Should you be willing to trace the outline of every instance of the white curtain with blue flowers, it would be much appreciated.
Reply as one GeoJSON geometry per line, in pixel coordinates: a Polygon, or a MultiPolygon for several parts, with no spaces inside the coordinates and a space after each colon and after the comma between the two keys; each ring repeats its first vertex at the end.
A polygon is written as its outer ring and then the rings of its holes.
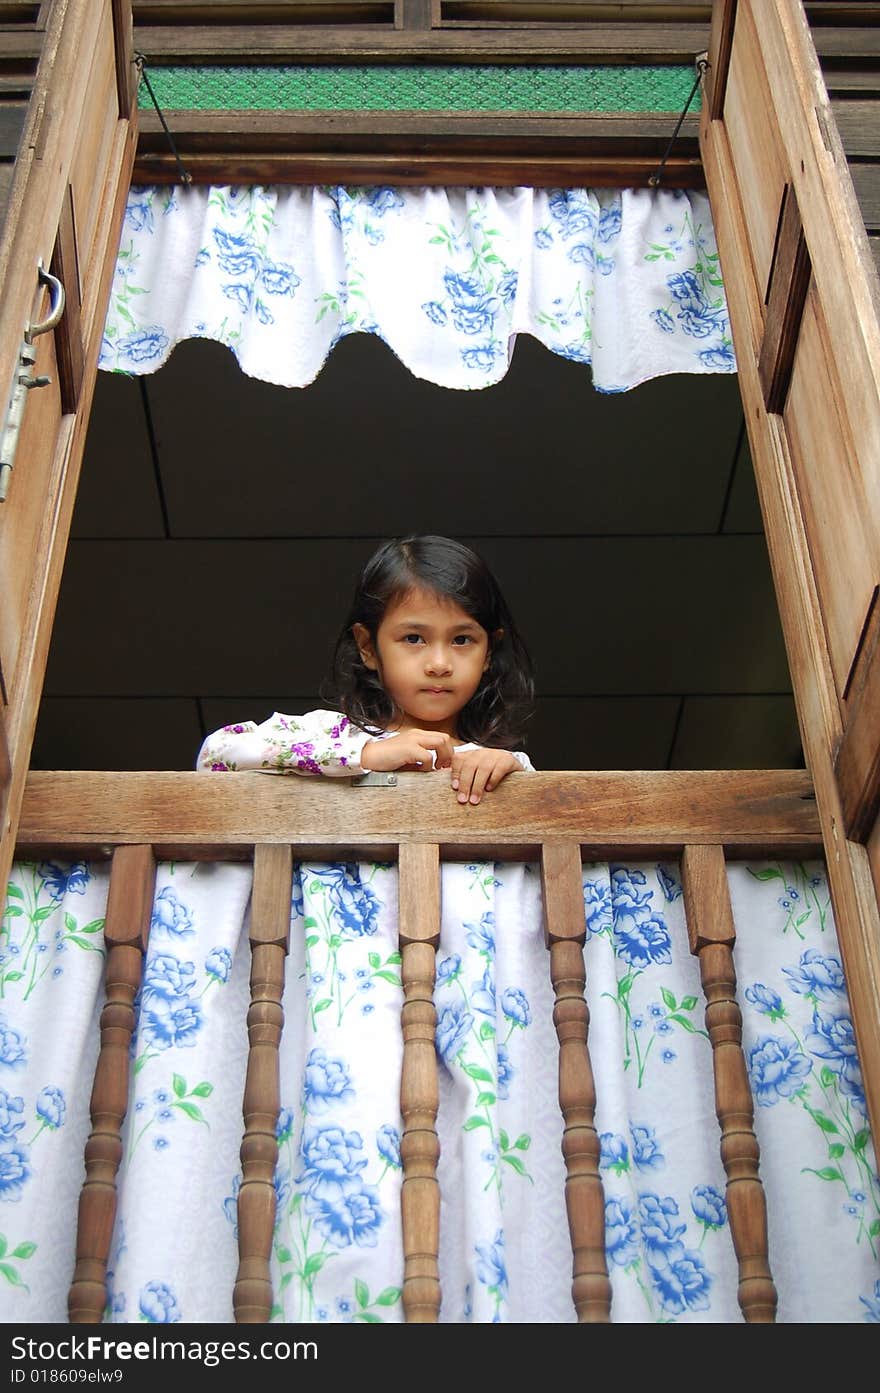
{"type": "MultiPolygon", "coordinates": [[[[276,1322],[377,1322],[401,1321],[400,1135],[401,993],[394,865],[297,865],[294,881],[281,1058],[277,1216],[272,1257],[276,1322]]],[[[566,1219],[552,991],[542,933],[540,876],[533,865],[444,865],[442,925],[435,994],[440,1082],[442,1320],[449,1323],[572,1322],[571,1258],[566,1219]]],[[[729,1225],[698,966],[688,951],[680,881],[675,865],[602,863],[584,866],[585,958],[614,1322],[738,1322],[737,1271],[729,1225]]],[[[105,1319],[115,1322],[231,1322],[247,1037],[249,865],[161,864],[137,1016],[105,1319]]],[[[739,997],[769,1215],[769,1248],[782,1322],[880,1322],[880,1191],[842,969],[822,864],[762,862],[730,866],[739,997]]],[[[20,863],[13,868],[0,935],[0,1320],[19,1323],[65,1321],[103,988],[107,864],[20,863]]]]}
{"type": "Polygon", "coordinates": [[[130,189],[99,366],[141,375],[158,369],[181,339],[203,337],[227,344],[247,374],[286,387],[313,382],[336,341],[353,332],[377,333],[416,376],[448,388],[483,388],[505,376],[517,333],[531,334],[560,356],[592,366],[593,385],[605,392],[621,391],[664,373],[735,372],[735,362],[708,200],[702,192],[677,190],[256,187],[130,189]]]}

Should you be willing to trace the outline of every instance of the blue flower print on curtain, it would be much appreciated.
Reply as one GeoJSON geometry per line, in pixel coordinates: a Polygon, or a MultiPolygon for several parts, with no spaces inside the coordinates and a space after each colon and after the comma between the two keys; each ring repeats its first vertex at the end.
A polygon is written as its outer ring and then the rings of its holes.
{"type": "Polygon", "coordinates": [[[433,327],[448,330],[459,337],[459,356],[464,367],[476,373],[492,373],[497,360],[506,360],[509,331],[509,316],[502,317],[503,332],[496,332],[496,323],[505,307],[510,308],[515,300],[518,278],[517,270],[505,262],[503,243],[499,254],[500,229],[490,226],[479,196],[468,199],[463,215],[430,225],[430,242],[443,248],[445,264],[442,271],[442,288],[438,286],[436,296],[423,302],[422,309],[433,327]]]}
{"type": "MultiPolygon", "coordinates": [[[[531,1137],[524,1133],[513,1140],[498,1124],[495,1105],[499,1099],[508,1098],[517,1071],[512,1061],[512,1036],[532,1023],[528,998],[521,987],[508,987],[498,999],[495,986],[495,911],[485,909],[477,921],[463,921],[467,945],[476,951],[478,975],[469,987],[463,979],[460,954],[442,958],[437,975],[447,993],[455,988],[461,1000],[454,999],[438,1012],[436,1039],[438,1053],[447,1067],[459,1067],[472,1083],[474,1109],[464,1125],[467,1131],[478,1131],[484,1147],[479,1156],[489,1171],[483,1188],[492,1188],[501,1198],[505,1165],[534,1184],[525,1156],[531,1144],[531,1137]]],[[[474,865],[475,880],[481,876],[482,868],[474,865]]]]}
{"type": "MultiPolygon", "coordinates": [[[[548,196],[549,221],[534,233],[535,250],[549,254],[551,279],[561,251],[572,266],[583,268],[584,273],[570,280],[568,292],[562,283],[556,286],[557,293],[538,311],[537,322],[551,339],[545,341],[561,356],[584,364],[592,361],[594,287],[596,278],[612,276],[616,266],[614,248],[622,226],[622,197],[618,191],[554,190],[548,196]]],[[[546,259],[541,257],[540,268],[544,272],[546,259]]]]}
{"type": "Polygon", "coordinates": [[[386,235],[380,222],[387,214],[401,210],[404,206],[404,197],[400,190],[388,187],[346,189],[338,185],[335,191],[335,202],[328,210],[328,217],[333,227],[344,234],[364,237],[367,242],[374,245],[384,240],[386,235]]]}
{"type": "Polygon", "coordinates": [[[173,1289],[169,1284],[158,1280],[154,1280],[147,1283],[141,1291],[138,1304],[138,1313],[141,1319],[149,1323],[165,1324],[178,1322],[182,1319],[179,1304],[173,1289]]]}
{"type": "Polygon", "coordinates": [[[284,1014],[300,1028],[282,1037],[281,1083],[283,1104],[278,1126],[277,1208],[273,1258],[276,1303],[272,1319],[311,1322],[373,1323],[401,1321],[400,1150],[399,1075],[401,1065],[400,1018],[402,999],[396,913],[396,870],[383,862],[296,866],[284,1014]]]}
{"type": "Polygon", "coordinates": [[[83,862],[66,862],[16,863],[8,886],[0,930],[0,1318],[8,1321],[67,1320],[67,1291],[74,1262],[76,1216],[83,1171],[83,1149],[90,1129],[89,1090],[81,1085],[94,1074],[98,1040],[98,1016],[103,995],[105,878],[83,862]]]}
{"type": "Polygon", "coordinates": [[[564,1167],[561,1148],[562,1122],[556,1094],[556,1037],[552,1021],[553,996],[540,916],[540,877],[536,867],[493,863],[450,864],[443,867],[442,925],[435,986],[440,1102],[438,1125],[441,1147],[438,1174],[445,1205],[441,1213],[441,1320],[451,1322],[572,1321],[576,1317],[571,1299],[571,1257],[564,1203],[564,1167]]]}
{"type": "Polygon", "coordinates": [[[755,1128],[761,1147],[761,1172],[768,1198],[771,1242],[779,1226],[788,1236],[774,1248],[774,1272],[780,1292],[779,1319],[856,1321],[867,1318],[875,1282],[880,1278],[880,1189],[839,946],[836,939],[826,875],[822,863],[765,863],[736,865],[730,880],[737,931],[736,955],[749,1079],[756,1104],[755,1128]],[[834,1270],[835,1283],[822,1283],[820,1273],[834,1270]],[[761,915],[760,941],[754,930],[761,915]]]}
{"type": "MultiPolygon", "coordinates": [[[[610,873],[610,882],[606,888],[603,875],[585,882],[585,902],[591,939],[608,934],[619,963],[624,967],[609,998],[618,1006],[624,1031],[624,1069],[634,1068],[639,1089],[643,1086],[649,1066],[658,1061],[670,1066],[676,1059],[677,1036],[684,1032],[709,1038],[697,1019],[699,996],[690,991],[678,997],[656,969],[671,966],[673,948],[669,925],[656,889],[642,869],[615,867],[610,873]],[[654,999],[644,991],[646,982],[656,983],[654,999]]],[[[661,881],[664,899],[671,902],[668,877],[665,884],[661,881]]]]}
{"type": "Polygon", "coordinates": [[[869,1323],[880,1323],[880,1278],[878,1278],[874,1284],[873,1292],[869,1295],[859,1297],[860,1301],[864,1307],[863,1320],[869,1323]]]}
{"type": "Polygon", "coordinates": [[[602,391],[620,391],[665,372],[734,372],[735,367],[707,197],[697,191],[584,189],[286,188],[258,187],[176,190],[138,187],[130,190],[99,366],[137,374],[155,371],[184,337],[207,337],[228,345],[246,373],[283,386],[303,386],[314,380],[335,343],[352,332],[377,333],[415,375],[449,388],[483,388],[504,377],[517,333],[530,333],[556,354],[592,366],[593,382],[602,391]]]}
{"type": "Polygon", "coordinates": [[[730,1238],[711,1077],[711,1051],[703,1022],[704,1004],[696,961],[689,953],[677,866],[603,863],[584,866],[587,996],[591,1014],[589,1043],[597,1093],[596,1125],[600,1135],[600,1171],[605,1195],[606,1248],[613,1293],[613,1321],[714,1321],[737,1320],[735,1259],[730,1238]]]}
{"type": "Polygon", "coordinates": [[[699,360],[706,368],[722,371],[736,370],[718,255],[711,230],[701,219],[698,210],[684,207],[679,220],[664,227],[661,240],[650,243],[645,255],[646,262],[680,264],[684,252],[692,263],[665,276],[668,300],[650,312],[649,318],[663,334],[670,335],[680,332],[703,343],[694,349],[699,360]]]}
{"type": "Polygon", "coordinates": [[[132,1088],[124,1135],[124,1149],[106,1321],[164,1323],[232,1320],[231,1294],[237,1268],[237,1245],[224,1210],[230,1175],[238,1165],[242,1129],[241,1104],[246,1062],[250,956],[244,921],[252,874],[249,864],[165,863],[159,865],[147,951],[136,1005],[137,1023],[132,1045],[132,1088]],[[203,1244],[209,1245],[210,1262],[193,1264],[190,1256],[203,1244]],[[180,1184],[180,1176],[198,1176],[198,1184],[180,1184]]]}

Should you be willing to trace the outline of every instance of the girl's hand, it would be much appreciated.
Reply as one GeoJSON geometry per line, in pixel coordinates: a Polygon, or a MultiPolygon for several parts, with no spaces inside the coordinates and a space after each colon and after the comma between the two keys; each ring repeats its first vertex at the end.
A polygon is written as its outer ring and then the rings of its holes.
{"type": "Polygon", "coordinates": [[[408,730],[385,739],[368,741],[361,750],[360,763],[362,768],[375,771],[390,771],[406,769],[429,772],[434,768],[447,768],[452,764],[454,746],[452,738],[444,732],[416,730],[408,730]]]}
{"type": "Polygon", "coordinates": [[[478,804],[484,792],[492,791],[509,774],[521,768],[519,761],[508,751],[486,748],[480,748],[453,754],[451,769],[452,789],[457,790],[458,803],[478,804]]]}

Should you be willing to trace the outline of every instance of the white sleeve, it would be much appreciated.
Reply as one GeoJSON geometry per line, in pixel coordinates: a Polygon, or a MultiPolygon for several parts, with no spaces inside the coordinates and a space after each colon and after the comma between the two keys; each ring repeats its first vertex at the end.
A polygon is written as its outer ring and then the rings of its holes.
{"type": "Polygon", "coordinates": [[[253,770],[272,773],[350,777],[364,773],[359,761],[364,745],[373,737],[351,724],[346,716],[334,711],[316,710],[300,716],[290,716],[275,712],[260,725],[250,721],[228,725],[208,736],[199,751],[196,766],[202,772],[253,770]]]}

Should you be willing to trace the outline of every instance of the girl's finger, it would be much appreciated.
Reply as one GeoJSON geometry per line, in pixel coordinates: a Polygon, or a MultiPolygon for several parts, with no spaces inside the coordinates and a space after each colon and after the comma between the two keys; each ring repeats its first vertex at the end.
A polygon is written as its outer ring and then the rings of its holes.
{"type": "Polygon", "coordinates": [[[503,761],[499,760],[494,763],[488,774],[485,785],[485,792],[493,791],[504,777],[505,766],[503,761]]]}
{"type": "Polygon", "coordinates": [[[424,732],[417,735],[417,743],[421,751],[428,751],[431,755],[431,768],[446,767],[451,757],[451,742],[449,737],[443,733],[424,732]]]}
{"type": "Polygon", "coordinates": [[[469,800],[471,804],[478,804],[485,790],[490,771],[490,767],[482,765],[478,765],[474,773],[469,800]]]}
{"type": "Polygon", "coordinates": [[[464,758],[458,776],[458,802],[463,804],[468,802],[472,792],[477,766],[464,758]]]}
{"type": "Polygon", "coordinates": [[[437,749],[437,756],[436,767],[448,767],[452,764],[454,753],[454,745],[451,737],[445,735],[441,744],[437,749]]]}

